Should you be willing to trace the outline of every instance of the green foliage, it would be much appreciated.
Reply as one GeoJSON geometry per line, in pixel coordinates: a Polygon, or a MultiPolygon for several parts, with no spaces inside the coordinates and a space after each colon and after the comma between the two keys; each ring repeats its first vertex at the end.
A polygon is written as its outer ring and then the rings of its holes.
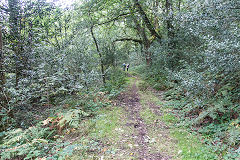
{"type": "MultiPolygon", "coordinates": [[[[92,91],[82,90],[82,92],[72,92],[68,90],[64,90],[64,92],[60,94],[54,94],[55,99],[54,102],[62,107],[58,107],[49,104],[55,112],[51,112],[52,115],[44,120],[44,117],[49,116],[50,113],[48,113],[40,107],[37,109],[42,110],[37,113],[30,114],[30,112],[25,113],[26,110],[17,114],[24,118],[24,122],[30,120],[33,127],[28,127],[27,123],[21,126],[27,129],[17,129],[7,128],[10,130],[6,132],[1,132],[1,152],[1,158],[5,159],[18,158],[30,159],[39,158],[60,159],[64,159],[68,156],[70,156],[78,145],[73,145],[64,140],[64,136],[59,135],[66,135],[70,134],[76,130],[79,126],[83,119],[95,115],[98,109],[103,107],[109,105],[109,101],[107,97],[104,92],[97,91],[95,88],[92,88],[96,90],[92,91]],[[35,116],[42,117],[37,120],[33,120],[35,116]],[[43,121],[34,126],[35,123],[40,121],[41,119],[45,121],[43,121]],[[67,92],[71,95],[66,95],[67,92]],[[60,96],[65,96],[64,99],[60,96]],[[20,115],[24,113],[26,115],[20,115]],[[46,115],[43,113],[46,112],[46,115]]],[[[22,101],[26,104],[30,102],[23,98],[22,101]]],[[[11,104],[18,104],[18,101],[11,101],[11,104]]],[[[12,94],[13,93],[19,94],[18,90],[13,90],[12,94]]],[[[45,103],[50,101],[48,99],[45,103]]],[[[56,87],[52,87],[53,90],[56,87]]],[[[35,112],[38,110],[35,108],[35,112]]],[[[58,79],[56,79],[58,84],[58,79]]],[[[52,91],[47,91],[50,93],[52,91]]]]}
{"type": "MultiPolygon", "coordinates": [[[[190,99],[184,98],[175,99],[177,94],[173,94],[172,98],[169,94],[175,92],[168,92],[166,98],[173,99],[166,106],[175,109],[175,115],[179,117],[180,121],[178,122],[180,126],[191,127],[195,131],[201,134],[205,139],[205,143],[209,145],[210,148],[214,148],[214,151],[221,157],[228,159],[235,159],[239,155],[237,150],[235,150],[240,143],[239,136],[240,136],[239,123],[239,119],[232,119],[230,115],[234,112],[228,112],[226,107],[221,108],[221,102],[215,102],[216,106],[207,106],[204,108],[198,105],[190,99]]],[[[229,109],[233,111],[234,107],[229,109]]],[[[209,103],[214,103],[210,101],[209,103]]],[[[237,109],[239,108],[234,108],[237,109]]]]}
{"type": "Polygon", "coordinates": [[[170,123],[177,123],[178,120],[177,119],[173,114],[167,113],[169,114],[165,114],[162,116],[162,120],[165,122],[170,123]]]}
{"type": "Polygon", "coordinates": [[[65,142],[62,135],[67,135],[76,130],[84,118],[91,116],[96,113],[98,109],[109,104],[108,100],[105,95],[101,92],[92,94],[91,93],[85,94],[81,94],[75,99],[66,99],[65,101],[61,102],[63,107],[60,112],[56,111],[57,113],[34,126],[26,129],[13,129],[9,131],[5,132],[1,132],[2,144],[0,149],[1,151],[1,158],[5,159],[18,158],[30,159],[37,158],[60,159],[64,159],[72,154],[75,149],[80,146],[77,144],[72,144],[65,140],[65,142]]]}
{"type": "Polygon", "coordinates": [[[4,159],[10,159],[14,157],[25,157],[25,159],[30,159],[36,157],[42,156],[50,150],[49,146],[48,148],[49,143],[51,143],[53,139],[54,133],[54,131],[52,131],[48,128],[42,128],[39,126],[27,128],[26,130],[19,129],[15,129],[5,133],[6,136],[4,137],[2,147],[1,145],[1,150],[3,150],[3,152],[1,152],[1,158],[4,159]]]}
{"type": "Polygon", "coordinates": [[[149,85],[148,83],[144,81],[141,81],[138,83],[138,87],[140,91],[146,91],[148,89],[149,85]]]}
{"type": "MultiPolygon", "coordinates": [[[[149,67],[147,66],[141,65],[139,66],[134,68],[137,73],[141,75],[144,80],[148,83],[151,87],[157,90],[163,90],[167,89],[169,84],[168,85],[167,76],[167,72],[162,68],[158,68],[158,66],[153,66],[149,67]]],[[[147,84],[143,84],[143,89],[147,87],[147,84]]]]}
{"type": "Polygon", "coordinates": [[[117,68],[113,68],[109,70],[107,76],[107,80],[105,85],[103,89],[102,90],[108,93],[110,97],[111,98],[115,97],[119,94],[122,89],[122,88],[126,82],[126,73],[121,70],[122,69],[117,68]]]}
{"type": "MultiPolygon", "coordinates": [[[[57,126],[59,126],[59,128],[63,128],[67,126],[68,126],[72,128],[77,128],[79,124],[80,120],[87,116],[89,116],[89,114],[79,109],[70,109],[72,110],[68,110],[66,113],[62,113],[58,114],[58,116],[59,119],[57,123],[57,126]]],[[[58,117],[56,117],[51,118],[51,121],[55,121],[57,118],[58,117]]]]}
{"type": "Polygon", "coordinates": [[[204,159],[213,160],[217,160],[218,158],[216,154],[211,150],[205,146],[202,145],[199,138],[197,136],[187,132],[179,130],[174,130],[170,133],[178,140],[179,144],[178,142],[179,149],[182,149],[178,152],[180,153],[183,160],[190,160],[188,159],[195,160],[206,160],[204,159]]]}
{"type": "MultiPolygon", "coordinates": [[[[239,4],[238,0],[227,1],[223,0],[198,0],[170,1],[169,7],[163,2],[147,0],[139,3],[146,15],[146,17],[133,5],[134,1],[97,1],[91,0],[80,3],[75,3],[73,8],[66,9],[60,8],[46,1],[11,0],[7,3],[0,1],[0,24],[3,29],[3,65],[0,69],[5,75],[6,81],[0,88],[4,88],[0,92],[0,131],[8,131],[12,138],[32,134],[37,137],[34,130],[28,127],[49,116],[45,109],[46,106],[53,107],[63,101],[66,97],[79,95],[79,101],[75,101],[59,115],[54,115],[51,121],[56,123],[52,128],[77,127],[82,118],[92,115],[100,108],[109,104],[106,93],[111,99],[119,94],[126,79],[126,74],[118,68],[122,62],[131,62],[131,66],[138,65],[134,70],[147,81],[138,84],[141,90],[146,90],[149,86],[158,90],[167,90],[165,99],[171,100],[171,106],[180,116],[182,123],[203,134],[222,156],[226,159],[235,159],[239,144],[239,107],[240,92],[239,81],[240,70],[239,37],[240,33],[239,26],[239,4]],[[97,40],[94,42],[89,31],[92,28],[97,40]],[[27,129],[15,134],[14,129],[19,127],[27,129]],[[144,59],[152,60],[149,67],[145,65],[144,59]],[[106,80],[106,85],[101,82],[104,73],[106,80]],[[161,40],[156,38],[157,33],[161,36],[161,40]],[[143,23],[148,18],[151,23],[143,23]],[[156,33],[154,34],[149,28],[153,28],[156,33]],[[41,110],[47,115],[41,115],[41,110]],[[41,118],[36,119],[36,115],[41,118]]],[[[33,141],[30,136],[25,139],[21,139],[22,143],[15,146],[7,146],[12,148],[27,144],[31,149],[25,148],[29,153],[28,158],[33,158],[42,154],[40,150],[35,149],[30,145],[40,144],[44,146],[45,142],[33,141]]],[[[27,152],[16,149],[15,153],[6,152],[5,157],[15,155],[25,156],[27,152]]],[[[39,132],[48,133],[41,126],[39,132]]],[[[164,117],[171,122],[172,117],[164,117]]],[[[37,139],[45,139],[43,135],[37,139]]]]}
{"type": "Polygon", "coordinates": [[[1,149],[1,159],[23,158],[26,159],[44,158],[53,159],[65,159],[66,156],[70,156],[74,150],[77,146],[78,145],[73,145],[69,143],[64,142],[61,140],[56,141],[56,139],[55,130],[51,130],[50,128],[43,128],[39,123],[37,126],[31,127],[25,130],[19,129],[12,130],[8,132],[5,133],[6,136],[4,137],[3,142],[0,149],[1,149]]]}
{"type": "Polygon", "coordinates": [[[174,27],[174,37],[170,37],[162,41],[162,45],[155,43],[152,44],[153,62],[151,67],[140,66],[138,73],[144,73],[143,76],[152,87],[163,89],[167,88],[172,90],[165,92],[165,99],[170,100],[169,107],[174,108],[176,114],[181,120],[179,123],[192,128],[196,131],[203,134],[209,141],[220,157],[224,159],[235,159],[238,152],[239,140],[237,127],[230,127],[231,122],[239,120],[239,77],[240,59],[238,50],[239,46],[238,40],[239,36],[239,24],[236,17],[239,17],[239,9],[230,9],[239,3],[236,0],[227,2],[221,0],[199,1],[187,1],[181,6],[181,10],[175,10],[175,16],[172,20],[174,27]],[[157,82],[156,86],[153,82],[157,82]]]}

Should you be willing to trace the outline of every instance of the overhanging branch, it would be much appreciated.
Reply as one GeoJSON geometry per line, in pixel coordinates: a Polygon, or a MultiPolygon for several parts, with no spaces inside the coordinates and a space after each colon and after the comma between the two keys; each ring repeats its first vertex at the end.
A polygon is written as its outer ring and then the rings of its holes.
{"type": "Polygon", "coordinates": [[[114,21],[119,19],[120,17],[127,16],[133,13],[123,13],[117,16],[112,19],[108,20],[104,22],[95,24],[96,25],[103,25],[114,21]]]}
{"type": "Polygon", "coordinates": [[[143,43],[142,40],[130,38],[120,38],[122,39],[117,39],[112,42],[114,43],[120,41],[131,41],[136,42],[142,44],[143,43]]]}
{"type": "Polygon", "coordinates": [[[149,30],[151,34],[151,35],[156,37],[160,40],[162,39],[161,35],[158,34],[155,30],[153,26],[148,18],[146,14],[142,8],[143,7],[139,4],[138,0],[134,0],[134,3],[139,12],[142,17],[144,22],[149,30]]]}

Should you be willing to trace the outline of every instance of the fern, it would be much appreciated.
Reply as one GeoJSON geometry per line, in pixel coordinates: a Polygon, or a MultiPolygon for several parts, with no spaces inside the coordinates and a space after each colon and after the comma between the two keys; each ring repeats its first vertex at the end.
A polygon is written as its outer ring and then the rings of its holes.
{"type": "Polygon", "coordinates": [[[67,112],[60,115],[62,117],[60,121],[59,120],[58,124],[61,128],[67,125],[71,126],[69,127],[77,128],[81,119],[84,117],[89,116],[89,114],[79,109],[72,109],[67,112]]]}
{"type": "Polygon", "coordinates": [[[1,154],[2,159],[10,159],[15,157],[22,156],[26,158],[24,159],[31,159],[31,158],[39,156],[43,152],[43,148],[48,145],[48,142],[52,140],[50,139],[45,139],[48,138],[52,138],[54,131],[50,131],[50,129],[48,128],[42,128],[39,124],[38,126],[30,127],[27,130],[17,129],[7,132],[5,137],[3,140],[3,144],[0,148],[3,152],[1,154]]]}

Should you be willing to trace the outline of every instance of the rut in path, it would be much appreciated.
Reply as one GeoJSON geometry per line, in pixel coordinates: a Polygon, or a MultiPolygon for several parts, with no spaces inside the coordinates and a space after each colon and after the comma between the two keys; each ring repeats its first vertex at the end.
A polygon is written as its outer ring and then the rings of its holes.
{"type": "Polygon", "coordinates": [[[141,117],[140,114],[141,109],[142,111],[142,107],[140,103],[140,97],[138,93],[138,89],[136,85],[136,79],[133,84],[129,89],[128,91],[121,94],[118,98],[120,105],[124,108],[128,115],[128,121],[132,123],[128,123],[125,125],[133,125],[134,127],[134,132],[133,136],[135,140],[135,144],[138,146],[134,152],[138,155],[138,159],[143,160],[167,160],[171,158],[168,156],[164,156],[160,153],[151,153],[151,149],[152,149],[149,145],[147,141],[148,137],[148,130],[147,126],[144,121],[141,117]]]}

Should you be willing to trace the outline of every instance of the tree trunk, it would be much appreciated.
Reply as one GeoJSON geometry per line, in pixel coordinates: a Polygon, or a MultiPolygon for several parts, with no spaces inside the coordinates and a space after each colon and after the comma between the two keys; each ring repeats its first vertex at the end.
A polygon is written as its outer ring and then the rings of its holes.
{"type": "Polygon", "coordinates": [[[142,43],[144,51],[145,59],[148,66],[151,66],[152,62],[152,54],[149,50],[151,43],[148,39],[146,34],[145,32],[145,28],[140,25],[137,21],[138,20],[134,19],[135,25],[136,23],[136,28],[139,34],[142,38],[142,43]]]}
{"type": "Polygon", "coordinates": [[[3,91],[3,87],[5,83],[5,78],[4,67],[3,63],[4,63],[3,46],[2,33],[2,29],[0,25],[0,95],[2,95],[3,91]]]}
{"type": "Polygon", "coordinates": [[[173,49],[174,45],[173,41],[174,35],[174,28],[172,24],[173,16],[172,0],[166,0],[166,4],[165,5],[166,9],[167,21],[166,19],[167,31],[169,43],[168,44],[170,49],[173,49]]]}
{"type": "MultiPolygon", "coordinates": [[[[7,102],[6,101],[6,97],[5,99],[4,92],[5,78],[5,74],[3,65],[4,61],[3,48],[2,31],[1,25],[0,27],[0,109],[1,111],[3,106],[4,107],[7,102]]],[[[0,125],[0,130],[1,132],[3,128],[1,127],[4,127],[0,125]]],[[[1,115],[0,118],[0,122],[2,118],[2,117],[1,115]]]]}
{"type": "Polygon", "coordinates": [[[177,63],[178,59],[174,56],[176,56],[176,52],[175,54],[174,49],[176,48],[176,44],[174,40],[175,35],[174,28],[172,23],[173,19],[173,4],[172,0],[166,0],[165,3],[167,20],[166,21],[167,34],[168,40],[168,51],[169,49],[168,54],[170,58],[169,63],[169,64],[171,68],[171,69],[175,69],[175,67],[177,63]]]}
{"type": "Polygon", "coordinates": [[[17,88],[18,84],[21,74],[21,58],[22,58],[20,54],[20,40],[19,27],[20,29],[19,20],[19,11],[20,9],[18,5],[19,4],[18,0],[8,0],[9,13],[10,15],[9,19],[10,29],[11,46],[13,51],[14,51],[15,55],[15,69],[16,79],[15,84],[17,88]]]}
{"type": "Polygon", "coordinates": [[[149,51],[150,45],[149,41],[148,43],[147,41],[145,45],[144,43],[144,52],[147,65],[150,66],[152,65],[152,53],[149,51]]]}
{"type": "Polygon", "coordinates": [[[106,83],[104,69],[103,61],[101,52],[100,51],[98,44],[93,32],[93,27],[92,25],[90,29],[91,33],[91,34],[95,44],[97,52],[98,52],[100,58],[100,62],[101,70],[102,78],[104,85],[106,83]]]}
{"type": "Polygon", "coordinates": [[[179,0],[178,3],[178,9],[180,13],[181,10],[181,0],[179,0]]]}
{"type": "Polygon", "coordinates": [[[158,30],[159,26],[159,20],[157,14],[158,12],[159,0],[155,0],[153,3],[155,4],[153,4],[154,10],[154,14],[155,18],[154,21],[155,29],[158,30]]]}
{"type": "MultiPolygon", "coordinates": [[[[25,54],[24,59],[25,69],[28,70],[32,70],[32,65],[31,67],[30,59],[29,59],[32,55],[33,39],[33,25],[31,21],[29,23],[28,35],[26,36],[28,37],[27,44],[28,45],[27,54],[25,54]]],[[[24,77],[31,76],[26,72],[25,74],[24,72],[24,77]]]]}
{"type": "Polygon", "coordinates": [[[162,36],[156,32],[155,28],[154,28],[146,14],[143,9],[138,0],[134,0],[135,7],[137,8],[146,26],[150,32],[152,36],[156,37],[159,42],[162,38],[162,36]]]}

